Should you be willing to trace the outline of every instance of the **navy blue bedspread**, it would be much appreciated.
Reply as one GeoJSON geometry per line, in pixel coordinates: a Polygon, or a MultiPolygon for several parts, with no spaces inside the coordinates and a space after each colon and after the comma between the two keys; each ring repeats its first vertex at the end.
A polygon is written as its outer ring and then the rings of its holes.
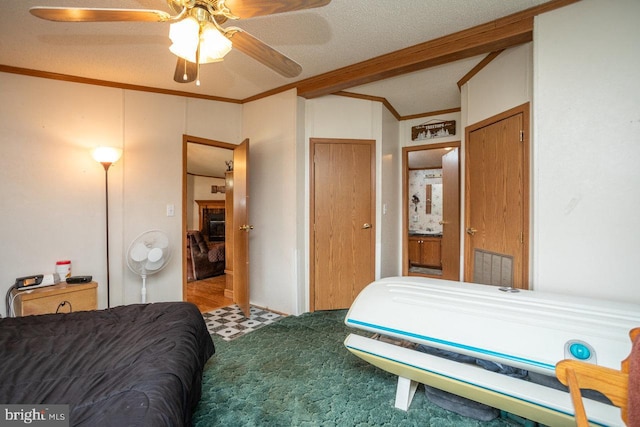
{"type": "Polygon", "coordinates": [[[199,310],[194,304],[177,302],[122,306],[106,310],[0,319],[0,404],[69,404],[71,426],[173,426],[190,425],[192,412],[200,398],[203,366],[214,352],[214,346],[199,310]]]}

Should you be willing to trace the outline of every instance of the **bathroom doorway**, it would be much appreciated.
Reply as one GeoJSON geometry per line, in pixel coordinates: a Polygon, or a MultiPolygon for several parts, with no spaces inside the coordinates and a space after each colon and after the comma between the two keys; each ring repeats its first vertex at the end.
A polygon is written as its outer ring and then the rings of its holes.
{"type": "Polygon", "coordinates": [[[459,159],[460,141],[451,143],[433,144],[403,148],[403,275],[412,275],[454,280],[460,280],[460,174],[459,159]]]}

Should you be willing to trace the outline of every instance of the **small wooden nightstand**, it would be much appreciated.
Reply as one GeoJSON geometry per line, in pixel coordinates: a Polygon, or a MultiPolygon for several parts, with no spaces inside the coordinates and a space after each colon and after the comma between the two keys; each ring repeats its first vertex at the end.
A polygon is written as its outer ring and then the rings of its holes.
{"type": "Polygon", "coordinates": [[[53,313],[65,313],[78,311],[97,310],[97,283],[93,282],[71,285],[64,282],[59,284],[30,290],[20,291],[15,289],[10,293],[15,297],[13,305],[15,316],[22,316],[53,313]]]}

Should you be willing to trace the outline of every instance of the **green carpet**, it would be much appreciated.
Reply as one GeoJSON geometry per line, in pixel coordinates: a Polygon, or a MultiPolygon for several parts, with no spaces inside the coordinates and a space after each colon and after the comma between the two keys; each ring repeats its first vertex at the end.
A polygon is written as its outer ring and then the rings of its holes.
{"type": "Polygon", "coordinates": [[[216,353],[207,364],[203,375],[202,398],[194,414],[194,427],[223,426],[471,426],[512,426],[517,425],[505,419],[482,422],[463,417],[434,405],[427,400],[422,387],[418,389],[409,410],[405,412],[394,407],[397,377],[366,363],[349,352],[342,343],[352,329],[346,327],[343,322],[346,310],[310,313],[288,317],[230,342],[214,337],[216,353]]]}

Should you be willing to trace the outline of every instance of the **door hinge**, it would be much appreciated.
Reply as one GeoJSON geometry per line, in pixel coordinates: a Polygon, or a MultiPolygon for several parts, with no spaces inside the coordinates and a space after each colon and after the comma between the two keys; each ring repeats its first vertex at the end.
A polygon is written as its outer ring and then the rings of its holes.
{"type": "Polygon", "coordinates": [[[524,236],[523,232],[520,232],[520,237],[519,235],[520,243],[523,244],[524,244],[524,236]]]}
{"type": "Polygon", "coordinates": [[[524,140],[524,131],[522,130],[520,130],[520,142],[523,142],[524,140]]]}

